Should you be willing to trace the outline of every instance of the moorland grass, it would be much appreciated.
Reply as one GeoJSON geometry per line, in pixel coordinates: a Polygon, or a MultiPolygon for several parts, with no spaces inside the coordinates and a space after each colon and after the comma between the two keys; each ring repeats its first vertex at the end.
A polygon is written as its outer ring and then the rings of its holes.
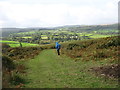
{"type": "Polygon", "coordinates": [[[80,60],[76,62],[72,59],[63,55],[58,56],[55,50],[44,50],[37,56],[33,59],[27,61],[25,64],[28,69],[26,70],[27,74],[25,77],[27,81],[27,82],[24,87],[25,88],[115,88],[119,85],[118,84],[117,80],[113,79],[110,79],[103,77],[96,76],[96,75],[88,70],[92,67],[101,66],[109,63],[106,61],[84,61],[80,60]]]}

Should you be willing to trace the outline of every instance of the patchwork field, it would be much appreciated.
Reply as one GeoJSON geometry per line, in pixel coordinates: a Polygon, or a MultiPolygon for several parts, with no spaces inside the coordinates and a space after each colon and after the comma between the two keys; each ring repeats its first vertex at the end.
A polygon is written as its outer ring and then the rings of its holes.
{"type": "MultiPolygon", "coordinates": [[[[58,30],[38,30],[26,32],[21,32],[8,35],[10,36],[5,40],[15,41],[19,41],[29,43],[42,44],[46,44],[55,43],[56,41],[59,42],[64,42],[68,41],[81,40],[91,39],[98,38],[107,37],[116,36],[118,35],[117,30],[105,30],[89,31],[90,32],[86,31],[75,31],[77,32],[68,30],[60,29],[56,29],[58,30]]],[[[15,46],[13,45],[11,44],[11,46],[15,46]]]]}

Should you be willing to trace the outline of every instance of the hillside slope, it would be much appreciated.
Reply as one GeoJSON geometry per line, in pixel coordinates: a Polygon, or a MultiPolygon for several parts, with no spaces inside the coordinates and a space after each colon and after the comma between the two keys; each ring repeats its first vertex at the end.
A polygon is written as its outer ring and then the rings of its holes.
{"type": "Polygon", "coordinates": [[[102,60],[109,59],[109,61],[113,62],[111,61],[115,61],[117,63],[119,56],[119,50],[118,50],[120,47],[120,39],[119,39],[120,37],[118,36],[113,36],[115,37],[111,37],[96,39],[81,41],[77,41],[69,43],[63,44],[61,52],[73,58],[77,58],[75,59],[79,60],[79,58],[86,61],[89,60],[102,60]]]}

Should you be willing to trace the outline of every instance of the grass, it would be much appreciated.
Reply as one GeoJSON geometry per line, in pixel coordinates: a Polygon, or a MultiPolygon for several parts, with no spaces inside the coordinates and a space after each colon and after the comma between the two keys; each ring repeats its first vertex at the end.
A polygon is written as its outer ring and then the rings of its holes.
{"type": "MultiPolygon", "coordinates": [[[[24,47],[35,46],[40,46],[37,44],[26,43],[22,43],[23,48],[24,47]]],[[[21,45],[19,44],[10,44],[9,43],[10,47],[19,47],[21,45]]]]}
{"type": "Polygon", "coordinates": [[[108,79],[104,77],[101,77],[97,76],[89,71],[88,70],[92,67],[101,66],[107,64],[108,64],[107,60],[101,61],[95,61],[89,60],[91,61],[82,61],[80,60],[76,62],[72,59],[62,55],[60,56],[56,55],[56,54],[55,50],[44,50],[37,56],[33,59],[29,60],[25,62],[26,67],[28,67],[27,71],[26,69],[27,74],[28,75],[24,77],[27,79],[27,82],[24,87],[27,88],[116,88],[118,84],[116,80],[112,79],[108,79]]]}
{"type": "Polygon", "coordinates": [[[47,36],[43,36],[40,38],[44,39],[48,39],[48,37],[47,36]]]}
{"type": "Polygon", "coordinates": [[[30,32],[26,32],[16,33],[19,34],[33,34],[37,32],[33,31],[28,31],[30,32]]]}
{"type": "Polygon", "coordinates": [[[93,35],[89,37],[94,38],[99,38],[110,37],[112,35],[103,35],[97,34],[93,34],[93,35]]]}
{"type": "Polygon", "coordinates": [[[21,37],[24,38],[33,38],[31,37],[21,37]]]}
{"type": "MultiPolygon", "coordinates": [[[[0,42],[9,44],[11,48],[12,47],[19,47],[20,46],[19,42],[15,41],[13,41],[1,40],[0,42]]],[[[24,47],[33,46],[40,46],[38,44],[26,43],[22,43],[23,48],[24,47]]]]}
{"type": "Polygon", "coordinates": [[[4,40],[0,40],[0,42],[5,43],[20,43],[16,41],[10,41],[4,40]]]}
{"type": "Polygon", "coordinates": [[[98,32],[108,33],[109,32],[119,32],[119,30],[114,30],[110,29],[112,30],[98,30],[98,32]]]}

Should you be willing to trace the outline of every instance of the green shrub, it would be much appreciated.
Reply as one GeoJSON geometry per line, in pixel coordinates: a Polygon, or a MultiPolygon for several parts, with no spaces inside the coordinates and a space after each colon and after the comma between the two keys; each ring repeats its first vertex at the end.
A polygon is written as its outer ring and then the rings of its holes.
{"type": "Polygon", "coordinates": [[[6,56],[2,56],[2,65],[3,67],[9,69],[7,70],[11,70],[15,69],[15,65],[12,60],[8,57],[6,56]]]}
{"type": "Polygon", "coordinates": [[[24,68],[24,66],[20,65],[19,65],[13,62],[14,61],[9,58],[10,57],[5,56],[2,56],[2,67],[3,65],[2,70],[3,68],[2,79],[3,79],[2,82],[2,87],[4,88],[15,87],[13,86],[18,85],[25,82],[25,79],[21,77],[21,72],[23,72],[24,68]],[[19,72],[16,72],[17,71],[19,72]]]}
{"type": "Polygon", "coordinates": [[[71,50],[75,47],[79,45],[76,44],[70,44],[67,46],[67,50],[71,50]]]}
{"type": "Polygon", "coordinates": [[[2,48],[9,48],[11,46],[7,44],[5,44],[7,43],[2,43],[2,48]]]}
{"type": "Polygon", "coordinates": [[[79,41],[68,43],[65,45],[64,46],[61,50],[63,55],[64,54],[65,54],[70,57],[75,58],[83,58],[85,60],[92,60],[99,59],[97,60],[108,58],[110,59],[111,57],[111,61],[114,60],[118,60],[115,58],[118,58],[118,54],[115,53],[118,53],[118,47],[120,47],[120,40],[117,39],[119,38],[115,36],[113,37],[103,38],[90,40],[80,41],[79,41]]]}
{"type": "Polygon", "coordinates": [[[96,48],[98,49],[107,48],[113,46],[120,46],[120,41],[118,37],[114,37],[112,38],[108,38],[107,37],[106,42],[103,43],[98,45],[96,48]]]}
{"type": "Polygon", "coordinates": [[[107,58],[107,54],[106,56],[103,52],[97,52],[94,56],[94,58],[107,58]]]}
{"type": "Polygon", "coordinates": [[[10,79],[10,83],[14,85],[18,85],[22,83],[25,83],[25,79],[22,78],[20,74],[13,73],[12,77],[10,79]]]}

